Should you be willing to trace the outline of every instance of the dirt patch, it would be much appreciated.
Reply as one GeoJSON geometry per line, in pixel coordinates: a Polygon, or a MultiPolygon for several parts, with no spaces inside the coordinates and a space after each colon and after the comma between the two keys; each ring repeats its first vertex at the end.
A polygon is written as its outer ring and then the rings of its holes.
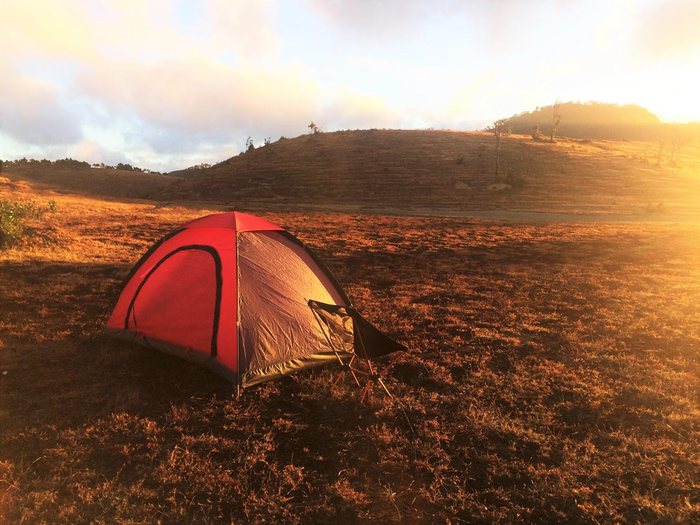
{"type": "Polygon", "coordinates": [[[488,185],[486,188],[487,190],[493,192],[497,192],[511,189],[512,187],[511,185],[503,183],[495,183],[488,185]]]}

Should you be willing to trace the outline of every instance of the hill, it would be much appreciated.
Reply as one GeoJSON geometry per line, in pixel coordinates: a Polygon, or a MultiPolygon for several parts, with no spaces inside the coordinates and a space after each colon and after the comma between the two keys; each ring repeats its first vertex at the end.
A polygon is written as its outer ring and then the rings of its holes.
{"type": "Polygon", "coordinates": [[[99,168],[91,167],[88,163],[67,159],[62,161],[30,160],[3,162],[0,171],[4,177],[14,182],[27,181],[58,192],[110,198],[147,198],[178,179],[171,176],[129,169],[99,168]]]}
{"type": "Polygon", "coordinates": [[[184,169],[172,171],[166,174],[173,177],[185,178],[202,173],[212,165],[203,163],[201,164],[195,165],[184,169]]]}
{"type": "Polygon", "coordinates": [[[494,178],[495,140],[491,133],[477,132],[369,130],[314,134],[284,140],[241,154],[162,190],[156,197],[168,200],[216,202],[227,206],[272,209],[326,209],[330,210],[420,213],[429,210],[445,213],[484,210],[616,213],[631,214],[662,206],[666,211],[677,213],[700,213],[700,205],[696,196],[700,194],[700,157],[697,148],[685,147],[671,166],[667,151],[657,159],[658,145],[644,142],[617,142],[563,139],[553,143],[533,140],[529,137],[511,136],[504,138],[501,150],[501,178],[494,178]]]}
{"type": "Polygon", "coordinates": [[[636,105],[621,105],[592,102],[584,103],[567,102],[562,104],[539,107],[533,111],[521,113],[508,119],[508,124],[514,134],[531,135],[536,126],[543,135],[549,135],[555,110],[562,117],[557,129],[557,136],[584,139],[659,141],[663,128],[659,118],[646,109],[636,105]]]}

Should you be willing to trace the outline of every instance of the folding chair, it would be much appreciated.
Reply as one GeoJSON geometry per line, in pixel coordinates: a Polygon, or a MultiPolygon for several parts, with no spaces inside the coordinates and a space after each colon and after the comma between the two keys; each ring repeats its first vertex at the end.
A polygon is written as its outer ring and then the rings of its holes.
{"type": "Polygon", "coordinates": [[[353,307],[328,304],[309,299],[308,303],[324,336],[341,367],[341,371],[331,386],[331,390],[335,388],[345,375],[349,373],[358,387],[362,389],[360,400],[362,404],[376,382],[391,399],[393,397],[382,378],[397,361],[398,357],[380,371],[372,364],[372,360],[397,351],[405,351],[406,347],[388,337],[363,318],[353,307]],[[359,368],[358,363],[364,363],[364,368],[359,368]],[[360,377],[365,380],[364,387],[360,381],[360,377]]]}

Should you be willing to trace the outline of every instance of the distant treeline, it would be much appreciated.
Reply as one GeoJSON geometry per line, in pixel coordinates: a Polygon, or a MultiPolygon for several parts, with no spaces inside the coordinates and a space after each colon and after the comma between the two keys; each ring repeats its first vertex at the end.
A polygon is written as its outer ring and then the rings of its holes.
{"type": "Polygon", "coordinates": [[[173,171],[166,173],[170,176],[174,176],[184,178],[186,178],[200,173],[211,167],[211,164],[207,163],[196,164],[185,169],[173,171]]]}
{"type": "Polygon", "coordinates": [[[568,102],[536,108],[534,111],[521,113],[506,120],[512,133],[536,136],[537,132],[549,137],[555,111],[561,116],[556,132],[556,136],[583,139],[616,140],[633,140],[655,142],[661,141],[664,135],[679,134],[697,136],[700,131],[700,123],[680,124],[666,124],[661,122],[658,117],[646,109],[636,105],[622,105],[594,102],[568,102]]]}
{"type": "Polygon", "coordinates": [[[6,167],[14,166],[19,167],[27,166],[56,167],[78,169],[90,168],[101,169],[109,169],[127,171],[131,171],[147,173],[157,173],[147,169],[143,169],[129,164],[119,163],[115,166],[107,165],[100,163],[90,164],[84,161],[79,161],[71,158],[61,159],[54,161],[44,159],[40,160],[23,158],[16,160],[4,160],[0,159],[0,172],[6,167]]]}

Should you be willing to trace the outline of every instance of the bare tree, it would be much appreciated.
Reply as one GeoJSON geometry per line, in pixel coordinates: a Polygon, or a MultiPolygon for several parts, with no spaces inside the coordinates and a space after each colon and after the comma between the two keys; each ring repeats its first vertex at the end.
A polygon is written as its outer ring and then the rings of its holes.
{"type": "Polygon", "coordinates": [[[692,141],[692,136],[690,130],[677,125],[672,128],[670,132],[671,154],[670,163],[673,164],[679,160],[680,152],[682,148],[692,141]]]}
{"type": "Polygon", "coordinates": [[[669,134],[667,126],[663,126],[659,140],[659,146],[657,156],[657,166],[660,166],[662,156],[664,151],[665,150],[669,140],[669,134]]]}
{"type": "Polygon", "coordinates": [[[554,142],[557,131],[562,118],[561,111],[561,103],[558,99],[552,106],[552,123],[550,133],[550,142],[554,142]]]}
{"type": "Polygon", "coordinates": [[[498,179],[500,167],[500,153],[501,139],[502,137],[510,134],[511,130],[508,124],[510,119],[499,119],[485,130],[493,133],[496,139],[495,164],[495,179],[498,179]]]}

